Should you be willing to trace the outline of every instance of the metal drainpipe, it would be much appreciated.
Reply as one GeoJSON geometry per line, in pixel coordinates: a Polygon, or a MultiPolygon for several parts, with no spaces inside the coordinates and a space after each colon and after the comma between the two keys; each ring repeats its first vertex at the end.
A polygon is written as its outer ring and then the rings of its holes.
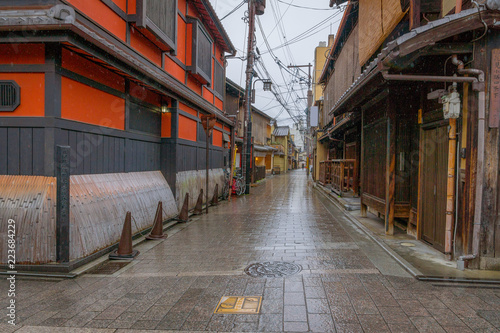
{"type": "MultiPolygon", "coordinates": [[[[455,212],[457,207],[455,203],[456,191],[457,190],[455,186],[457,175],[456,165],[457,139],[457,120],[452,118],[449,121],[449,132],[448,138],[449,142],[448,153],[448,167],[446,211],[445,248],[445,255],[447,260],[452,260],[452,251],[454,239],[453,235],[453,231],[456,227],[456,223],[455,212]]],[[[459,70],[463,69],[464,65],[462,61],[458,60],[457,55],[452,55],[452,63],[457,66],[459,70]]]]}
{"type": "Polygon", "coordinates": [[[456,173],[455,169],[456,145],[457,119],[451,118],[449,120],[449,130],[448,141],[449,139],[448,166],[447,191],[446,214],[445,248],[445,255],[448,261],[452,259],[452,240],[453,230],[456,225],[456,222],[454,218],[455,204],[455,183],[456,173]]]}
{"type": "Polygon", "coordinates": [[[485,148],[484,144],[485,136],[485,99],[484,76],[484,71],[477,69],[460,69],[457,71],[461,74],[468,74],[477,76],[478,81],[477,85],[473,84],[473,90],[478,91],[478,132],[477,137],[478,141],[477,148],[476,178],[475,199],[475,204],[473,230],[472,254],[464,255],[459,257],[457,263],[458,268],[464,270],[464,261],[476,259],[479,255],[479,240],[481,228],[482,208],[483,189],[484,177],[484,152],[485,148]]]}

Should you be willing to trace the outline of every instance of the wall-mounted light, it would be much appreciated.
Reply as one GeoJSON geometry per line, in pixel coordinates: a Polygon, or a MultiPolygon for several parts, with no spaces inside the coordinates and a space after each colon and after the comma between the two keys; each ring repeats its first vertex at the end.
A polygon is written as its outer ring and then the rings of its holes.
{"type": "Polygon", "coordinates": [[[170,108],[169,110],[168,105],[162,105],[161,110],[162,113],[170,113],[170,108]]]}
{"type": "Polygon", "coordinates": [[[266,91],[271,91],[272,83],[272,81],[268,79],[262,80],[263,82],[263,90],[266,91]]]}

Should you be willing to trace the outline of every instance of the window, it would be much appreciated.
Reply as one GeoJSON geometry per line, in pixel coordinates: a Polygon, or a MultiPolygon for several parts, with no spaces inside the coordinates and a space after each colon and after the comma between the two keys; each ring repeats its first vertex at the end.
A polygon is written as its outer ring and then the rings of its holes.
{"type": "Polygon", "coordinates": [[[219,96],[219,97],[223,98],[224,88],[224,70],[223,66],[220,65],[219,62],[215,61],[214,86],[214,90],[219,96]]]}
{"type": "Polygon", "coordinates": [[[196,19],[190,19],[193,29],[192,65],[187,68],[201,83],[210,85],[212,80],[212,49],[213,41],[200,22],[196,19]]]}
{"type": "Polygon", "coordinates": [[[15,81],[0,81],[0,111],[14,111],[20,104],[20,88],[15,81]]]}
{"type": "Polygon", "coordinates": [[[137,5],[136,26],[154,42],[158,46],[164,51],[171,50],[175,50],[176,46],[177,14],[177,0],[137,0],[137,5]]]}
{"type": "Polygon", "coordinates": [[[154,107],[134,102],[130,102],[129,107],[129,129],[159,136],[161,135],[161,115],[158,109],[155,109],[154,107]]]}

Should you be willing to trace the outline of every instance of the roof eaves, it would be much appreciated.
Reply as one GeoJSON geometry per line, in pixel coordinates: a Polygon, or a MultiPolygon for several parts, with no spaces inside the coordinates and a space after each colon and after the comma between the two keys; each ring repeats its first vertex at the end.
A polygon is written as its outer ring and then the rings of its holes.
{"type": "Polygon", "coordinates": [[[193,0],[195,5],[203,19],[208,25],[208,27],[214,35],[218,43],[224,47],[224,51],[235,54],[236,50],[223,26],[209,0],[193,0]]]}
{"type": "MultiPolygon", "coordinates": [[[[406,34],[388,43],[384,49],[374,58],[361,74],[354,82],[341,96],[329,112],[329,114],[335,113],[357,90],[373,78],[394,59],[400,56],[406,55],[415,51],[424,46],[420,43],[416,43],[412,40],[432,30],[461,19],[468,21],[467,17],[475,20],[479,10],[472,8],[456,14],[449,15],[443,18],[429,23],[425,25],[412,30],[406,34]]],[[[427,38],[422,41],[424,45],[450,37],[449,34],[438,34],[434,33],[431,39],[427,38]]],[[[473,25],[471,20],[468,24],[460,25],[463,27],[462,31],[453,30],[452,36],[457,34],[476,29],[481,22],[476,22],[478,25],[473,25]]],[[[484,13],[487,9],[481,9],[483,17],[483,21],[487,20],[494,24],[496,18],[490,17],[486,18],[484,13]]],[[[488,11],[497,15],[496,19],[498,19],[498,12],[488,11]]]]}

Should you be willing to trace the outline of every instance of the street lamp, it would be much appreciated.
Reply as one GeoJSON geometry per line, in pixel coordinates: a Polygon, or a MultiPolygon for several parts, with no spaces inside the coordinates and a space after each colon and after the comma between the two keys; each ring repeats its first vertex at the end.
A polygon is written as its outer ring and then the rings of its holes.
{"type": "Polygon", "coordinates": [[[256,82],[261,81],[263,82],[263,90],[266,91],[271,91],[272,83],[273,82],[269,79],[261,79],[259,78],[253,82],[252,94],[251,103],[254,104],[255,102],[256,97],[255,84],[256,82]]]}

